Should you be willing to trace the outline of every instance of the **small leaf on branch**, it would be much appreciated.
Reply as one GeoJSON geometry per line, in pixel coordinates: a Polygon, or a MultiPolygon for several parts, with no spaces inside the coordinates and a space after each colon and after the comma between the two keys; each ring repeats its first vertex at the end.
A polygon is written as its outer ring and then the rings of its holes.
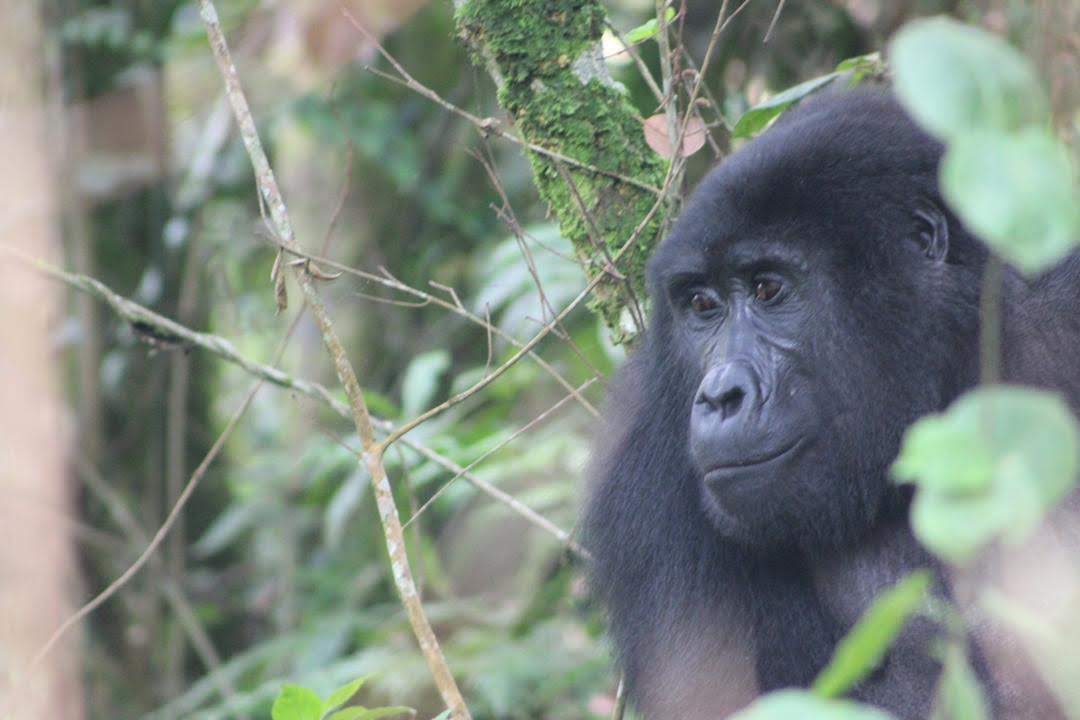
{"type": "Polygon", "coordinates": [[[754,137],[765,129],[789,107],[824,87],[841,75],[838,71],[805,81],[773,96],[745,112],[736,123],[731,133],[734,139],[754,137]]]}
{"type": "MultiPolygon", "coordinates": [[[[653,18],[624,34],[628,44],[636,44],[644,41],[656,36],[659,32],[660,26],[657,18],[653,18]]],[[[675,19],[676,15],[674,8],[668,7],[665,12],[666,23],[669,24],[675,19]]]]}
{"type": "MultiPolygon", "coordinates": [[[[644,120],[644,131],[647,144],[660,155],[668,159],[673,157],[671,138],[668,129],[667,116],[661,113],[644,120]]],[[[687,122],[681,145],[682,149],[681,157],[690,157],[705,145],[707,129],[703,121],[695,115],[687,122]]]]}

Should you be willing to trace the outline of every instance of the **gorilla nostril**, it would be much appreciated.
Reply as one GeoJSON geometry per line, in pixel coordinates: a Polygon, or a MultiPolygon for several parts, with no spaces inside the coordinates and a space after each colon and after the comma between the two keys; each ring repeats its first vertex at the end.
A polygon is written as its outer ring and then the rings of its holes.
{"type": "Polygon", "coordinates": [[[745,391],[740,387],[734,387],[727,390],[719,399],[719,409],[721,413],[721,418],[725,420],[736,415],[739,411],[745,397],[745,391]]]}
{"type": "Polygon", "coordinates": [[[752,409],[760,403],[760,384],[755,373],[745,362],[729,362],[711,369],[706,374],[699,387],[696,403],[707,407],[707,413],[716,413],[721,422],[733,419],[748,408],[752,409]]]}

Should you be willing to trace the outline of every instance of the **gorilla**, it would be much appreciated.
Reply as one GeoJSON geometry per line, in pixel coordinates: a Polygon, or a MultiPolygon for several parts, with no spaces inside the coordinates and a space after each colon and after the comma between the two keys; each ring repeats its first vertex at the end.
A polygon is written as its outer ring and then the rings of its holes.
{"type": "MultiPolygon", "coordinates": [[[[862,89],[822,95],[801,104],[706,175],[649,264],[648,281],[653,309],[649,327],[611,388],[604,441],[595,453],[583,526],[585,544],[593,557],[590,588],[604,606],[630,701],[645,717],[687,720],[722,718],[768,690],[808,686],[876,595],[915,568],[936,568],[938,593],[950,593],[947,573],[916,543],[907,521],[912,489],[896,485],[888,475],[906,427],[922,415],[940,410],[979,381],[980,299],[989,250],[945,207],[936,178],[943,147],[914,124],[887,90],[862,89]]],[[[1056,389],[1080,411],[1080,372],[1073,360],[1080,351],[1080,256],[1031,281],[1006,266],[1001,287],[1001,376],[1007,381],[1056,389]]],[[[851,694],[906,719],[928,717],[940,666],[931,649],[939,628],[923,618],[909,623],[882,665],[851,694]]],[[[996,671],[977,637],[970,654],[990,694],[995,717],[1059,717],[1059,711],[996,671]]]]}

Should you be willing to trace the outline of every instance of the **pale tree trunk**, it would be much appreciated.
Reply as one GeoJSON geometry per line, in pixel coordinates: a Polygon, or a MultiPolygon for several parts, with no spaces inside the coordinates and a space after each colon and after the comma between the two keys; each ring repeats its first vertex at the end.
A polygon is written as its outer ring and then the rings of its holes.
{"type": "MultiPolygon", "coordinates": [[[[0,718],[15,720],[80,719],[84,713],[74,644],[76,633],[31,667],[32,659],[72,609],[75,584],[69,520],[72,516],[65,467],[68,435],[57,380],[56,356],[50,349],[50,335],[59,305],[55,286],[9,257],[0,264],[0,718]]],[[[34,257],[51,258],[58,245],[45,131],[40,3],[36,0],[0,0],[0,243],[34,257]]]]}

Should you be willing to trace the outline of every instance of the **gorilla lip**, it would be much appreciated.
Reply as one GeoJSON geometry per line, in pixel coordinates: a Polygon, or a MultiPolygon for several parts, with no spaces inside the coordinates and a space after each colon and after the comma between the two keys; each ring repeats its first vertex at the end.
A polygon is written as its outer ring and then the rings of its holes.
{"type": "Polygon", "coordinates": [[[706,482],[719,474],[729,474],[736,471],[764,466],[780,460],[794,453],[803,443],[806,438],[800,438],[787,447],[767,456],[714,466],[705,473],[706,482]]]}

